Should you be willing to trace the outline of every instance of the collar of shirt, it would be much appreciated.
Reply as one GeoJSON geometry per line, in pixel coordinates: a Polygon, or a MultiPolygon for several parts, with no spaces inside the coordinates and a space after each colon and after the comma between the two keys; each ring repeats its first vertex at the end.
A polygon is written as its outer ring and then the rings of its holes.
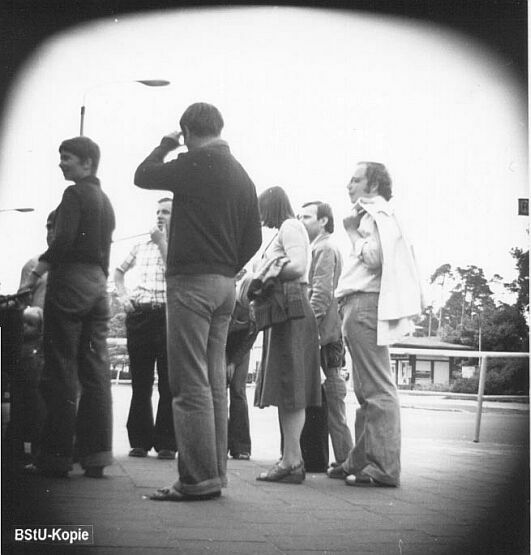
{"type": "Polygon", "coordinates": [[[100,186],[100,179],[93,175],[91,175],[84,177],[75,183],[77,184],[76,185],[90,184],[94,184],[95,185],[100,186]]]}
{"type": "Polygon", "coordinates": [[[394,212],[392,203],[386,200],[382,196],[378,196],[367,198],[362,198],[358,200],[355,204],[353,208],[354,209],[358,206],[374,217],[374,214],[378,212],[382,212],[389,216],[391,216],[394,212]]]}
{"type": "Polygon", "coordinates": [[[208,148],[218,148],[223,149],[230,150],[229,145],[224,139],[219,138],[215,138],[199,147],[199,149],[208,148]]]}

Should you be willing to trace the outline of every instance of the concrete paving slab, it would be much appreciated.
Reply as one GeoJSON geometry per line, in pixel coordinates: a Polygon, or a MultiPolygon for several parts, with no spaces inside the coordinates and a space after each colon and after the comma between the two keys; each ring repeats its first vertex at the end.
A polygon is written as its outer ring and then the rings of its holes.
{"type": "MultiPolygon", "coordinates": [[[[142,498],[159,487],[171,484],[176,478],[176,461],[158,461],[153,453],[145,459],[129,458],[125,424],[129,391],[123,386],[112,387],[115,400],[115,464],[108,468],[104,480],[86,479],[78,465],[67,481],[9,474],[15,480],[3,489],[4,522],[3,553],[46,553],[43,545],[26,544],[22,547],[9,540],[13,524],[93,524],[96,544],[87,548],[53,546],[51,553],[129,554],[200,553],[330,554],[335,553],[417,555],[477,555],[523,554],[529,540],[528,472],[529,468],[528,437],[529,427],[528,416],[520,413],[491,413],[480,444],[473,443],[469,432],[475,421],[473,413],[444,410],[443,400],[437,400],[440,410],[434,411],[402,408],[404,422],[402,483],[400,488],[352,488],[321,473],[311,473],[303,485],[274,484],[255,481],[257,474],[275,462],[279,449],[277,416],[274,409],[250,409],[253,449],[251,461],[228,461],[229,486],[218,500],[200,503],[175,503],[153,502],[142,498]]],[[[351,423],[355,407],[352,403],[348,409],[351,423]]]]}
{"type": "Polygon", "coordinates": [[[246,555],[253,554],[259,555],[264,554],[278,555],[279,551],[269,543],[265,542],[218,542],[192,541],[180,541],[179,545],[186,555],[227,554],[238,553],[246,555]]]}
{"type": "MultiPolygon", "coordinates": [[[[128,546],[124,547],[116,546],[99,546],[93,549],[86,548],[80,553],[83,554],[90,555],[91,552],[100,555],[147,555],[145,554],[154,555],[168,555],[169,551],[168,548],[153,545],[149,546],[128,546]]],[[[171,549],[171,553],[178,555],[187,555],[188,552],[181,547],[174,545],[171,549]]]]}

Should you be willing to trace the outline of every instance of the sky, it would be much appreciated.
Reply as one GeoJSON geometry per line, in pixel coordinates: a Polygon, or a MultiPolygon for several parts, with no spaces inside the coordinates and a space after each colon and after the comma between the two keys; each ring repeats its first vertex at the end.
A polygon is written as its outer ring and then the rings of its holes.
{"type": "MultiPolygon", "coordinates": [[[[488,278],[499,273],[507,282],[517,277],[510,248],[528,248],[528,220],[517,214],[518,198],[528,197],[526,95],[506,61],[472,38],[429,24],[405,19],[334,10],[272,7],[169,10],[96,20],[50,37],[33,55],[12,84],[9,103],[0,133],[0,210],[31,205],[34,213],[0,212],[0,294],[15,293],[24,261],[45,249],[45,215],[58,205],[66,185],[58,166],[58,146],[63,139],[79,135],[79,106],[86,104],[85,133],[101,145],[100,179],[116,210],[117,223],[110,267],[120,263],[135,241],[126,237],[146,232],[154,222],[156,201],[167,193],[140,190],[133,185],[134,170],[166,133],[176,130],[181,113],[194,101],[208,101],[219,107],[225,119],[224,137],[253,180],[258,192],[276,184],[285,188],[296,212],[305,201],[320,200],[331,203],[336,217],[336,240],[345,256],[350,246],[340,223],[350,209],[346,187],[358,160],[383,161],[393,178],[394,201],[415,250],[425,282],[441,264],[480,266],[488,278]],[[143,79],[167,79],[171,85],[153,89],[134,82],[143,79]]],[[[438,292],[427,287],[428,302],[438,299],[438,292]]]]}

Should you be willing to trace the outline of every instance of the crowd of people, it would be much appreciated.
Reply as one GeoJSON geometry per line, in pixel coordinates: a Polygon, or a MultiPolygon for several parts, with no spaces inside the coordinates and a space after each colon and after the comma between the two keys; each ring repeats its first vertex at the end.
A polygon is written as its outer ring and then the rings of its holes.
{"type": "MultiPolygon", "coordinates": [[[[334,219],[330,205],[320,201],[305,202],[297,216],[284,189],[272,186],[257,196],[254,184],[221,136],[224,121],[217,107],[195,102],[182,113],[179,131],[168,133],[135,171],[135,186],[172,193],[157,202],[156,221],[147,239],[136,244],[114,272],[115,289],[125,312],[132,390],[127,426],[131,457],[146,457],[152,448],[160,459],[177,459],[176,481],[155,491],[150,498],[159,501],[189,501],[215,499],[227,485],[227,457],[246,461],[252,456],[246,389],[250,350],[259,333],[263,332],[262,358],[256,377],[255,406],[277,406],[282,450],[275,465],[256,476],[259,481],[301,484],[311,465],[312,450],[321,448],[323,442],[311,441],[314,411],[319,409],[327,422],[324,459],[328,467],[328,432],[335,459],[326,471],[329,477],[353,486],[397,487],[400,480],[400,415],[397,391],[392,377],[388,345],[408,331],[411,319],[421,312],[421,291],[412,249],[403,234],[392,204],[392,181],[383,163],[359,162],[347,188],[353,212],[342,222],[352,247],[344,261],[333,239],[334,219]],[[351,356],[354,389],[358,402],[353,439],[346,417],[346,384],[341,372],[347,348],[351,356]],[[124,275],[135,266],[139,272],[136,286],[129,291],[124,275]],[[159,398],[155,419],[151,403],[156,370],[159,398]],[[271,229],[271,240],[262,243],[262,227],[271,229]],[[169,153],[184,146],[186,150],[165,162],[169,153]]],[[[65,478],[78,461],[87,477],[100,478],[112,460],[112,402],[107,344],[109,256],[115,222],[114,210],[96,175],[100,156],[99,147],[88,137],[77,137],[60,143],[60,167],[66,180],[74,182],[64,192],[60,205],[48,217],[48,250],[25,265],[19,291],[27,293],[24,339],[28,356],[22,357],[23,379],[12,387],[20,416],[10,436],[30,448],[31,462],[22,468],[23,472],[65,478]]]]}

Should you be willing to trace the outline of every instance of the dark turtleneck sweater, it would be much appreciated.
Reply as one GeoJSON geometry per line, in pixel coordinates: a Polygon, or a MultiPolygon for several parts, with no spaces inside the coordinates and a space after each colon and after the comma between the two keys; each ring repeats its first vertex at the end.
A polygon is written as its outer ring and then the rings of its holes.
{"type": "Polygon", "coordinates": [[[64,191],[62,199],[56,211],[54,221],[54,229],[55,237],[48,249],[39,259],[49,263],[52,268],[58,264],[76,262],[100,265],[107,276],[108,275],[110,248],[112,240],[112,233],[115,227],[115,217],[113,208],[106,194],[102,191],[99,179],[94,176],[88,176],[70,186],[64,191]]]}

